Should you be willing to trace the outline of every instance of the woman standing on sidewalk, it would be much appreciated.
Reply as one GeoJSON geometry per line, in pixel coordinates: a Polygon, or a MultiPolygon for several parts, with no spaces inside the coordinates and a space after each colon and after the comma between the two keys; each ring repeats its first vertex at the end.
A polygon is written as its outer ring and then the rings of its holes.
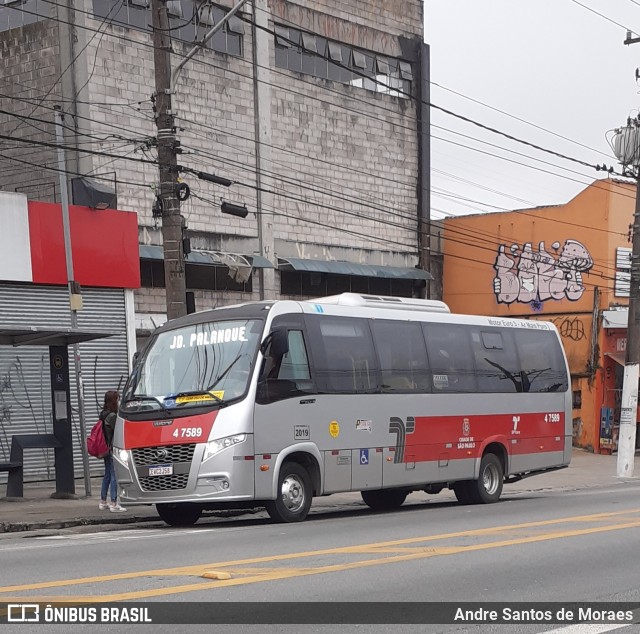
{"type": "Polygon", "coordinates": [[[117,483],[113,461],[112,452],[114,431],[116,422],[119,400],[119,393],[116,391],[107,391],[105,394],[103,410],[100,414],[100,419],[103,423],[103,432],[110,452],[104,457],[105,467],[105,473],[102,484],[101,491],[101,500],[99,506],[100,511],[108,509],[112,512],[122,512],[127,511],[117,502],[117,483]],[[107,503],[107,496],[110,488],[110,501],[107,503]]]}

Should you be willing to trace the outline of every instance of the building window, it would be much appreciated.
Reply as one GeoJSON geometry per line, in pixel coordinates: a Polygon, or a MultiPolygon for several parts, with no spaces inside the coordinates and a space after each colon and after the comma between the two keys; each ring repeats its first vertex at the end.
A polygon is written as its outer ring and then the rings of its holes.
{"type": "Polygon", "coordinates": [[[0,0],[0,32],[51,18],[50,13],[50,6],[41,0],[0,0]]]}
{"type": "Polygon", "coordinates": [[[581,390],[573,390],[572,393],[572,408],[575,409],[581,409],[582,402],[581,395],[581,390]]]}
{"type": "MultiPolygon", "coordinates": [[[[228,10],[215,4],[203,4],[194,0],[168,0],[167,5],[172,38],[190,44],[201,38],[227,14],[228,10]]],[[[145,31],[152,31],[152,18],[149,0],[93,0],[93,15],[115,25],[130,27],[145,31]]],[[[242,40],[244,32],[244,22],[234,15],[205,45],[209,49],[235,56],[242,56],[242,40]]]]}
{"type": "Polygon", "coordinates": [[[412,66],[409,62],[387,57],[334,41],[290,27],[275,25],[275,62],[277,67],[351,85],[374,92],[379,92],[397,97],[409,98],[413,76],[412,66]]]}
{"type": "Polygon", "coordinates": [[[378,277],[363,277],[303,271],[280,271],[281,294],[293,296],[316,297],[339,294],[345,292],[349,292],[380,295],[402,297],[413,297],[414,280],[384,278],[378,277]]]}
{"type": "MultiPolygon", "coordinates": [[[[185,269],[187,289],[196,290],[252,292],[252,276],[245,283],[237,282],[229,276],[229,269],[224,266],[218,266],[188,263],[187,261],[185,269]]],[[[145,288],[165,288],[164,262],[160,260],[140,260],[141,286],[145,288]]]]}

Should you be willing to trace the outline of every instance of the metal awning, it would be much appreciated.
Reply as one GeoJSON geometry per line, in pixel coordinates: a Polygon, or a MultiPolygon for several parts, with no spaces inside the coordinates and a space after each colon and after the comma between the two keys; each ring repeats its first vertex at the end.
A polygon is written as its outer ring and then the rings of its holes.
{"type": "Polygon", "coordinates": [[[605,352],[605,356],[609,357],[619,364],[623,366],[625,365],[625,353],[623,352],[605,352]]]}
{"type": "Polygon", "coordinates": [[[66,346],[111,336],[117,333],[81,331],[69,329],[63,330],[53,330],[33,328],[16,329],[0,327],[0,345],[22,346],[27,345],[58,346],[66,346]]]}
{"type": "Polygon", "coordinates": [[[281,258],[278,261],[278,268],[285,271],[289,270],[347,275],[366,277],[373,277],[399,279],[417,279],[428,280],[433,279],[429,272],[416,268],[363,264],[346,261],[304,259],[292,257],[281,258]]]}
{"type": "MultiPolygon", "coordinates": [[[[250,254],[231,253],[211,251],[192,250],[185,258],[186,263],[223,266],[227,266],[228,257],[234,259],[241,265],[251,266],[253,268],[274,268],[273,264],[266,258],[260,255],[250,254]]],[[[139,244],[140,259],[149,260],[163,260],[163,247],[155,245],[147,245],[139,244]]]]}

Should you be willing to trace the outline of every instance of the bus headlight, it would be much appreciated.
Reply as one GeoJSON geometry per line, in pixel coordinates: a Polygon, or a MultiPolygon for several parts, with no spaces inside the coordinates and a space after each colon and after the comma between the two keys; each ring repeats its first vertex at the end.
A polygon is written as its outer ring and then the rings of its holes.
{"type": "Polygon", "coordinates": [[[123,463],[126,465],[128,464],[129,455],[129,451],[125,449],[121,449],[114,446],[113,448],[113,452],[116,457],[123,463]]]}
{"type": "Polygon", "coordinates": [[[246,434],[239,434],[211,441],[210,441],[205,445],[205,449],[202,460],[206,460],[211,457],[216,455],[225,449],[245,441],[247,436],[246,434]]]}

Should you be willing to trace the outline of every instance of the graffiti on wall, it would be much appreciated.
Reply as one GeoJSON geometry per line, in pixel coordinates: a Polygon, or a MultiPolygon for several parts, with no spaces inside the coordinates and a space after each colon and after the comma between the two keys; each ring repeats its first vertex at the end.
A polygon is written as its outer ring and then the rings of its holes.
{"type": "MultiPolygon", "coordinates": [[[[15,433],[30,433],[41,434],[50,433],[53,422],[51,394],[48,388],[50,371],[48,354],[41,354],[35,366],[33,361],[29,361],[29,380],[20,355],[0,362],[0,461],[10,461],[11,436],[15,433]]],[[[87,368],[90,379],[85,384],[85,394],[90,396],[85,402],[85,414],[92,411],[85,422],[91,427],[102,407],[104,394],[107,388],[120,391],[127,377],[122,374],[116,386],[107,385],[103,391],[99,386],[98,375],[105,373],[106,368],[100,366],[100,357],[96,355],[83,357],[83,365],[87,368]]],[[[71,424],[76,446],[82,442],[82,432],[79,425],[78,408],[71,406],[71,424]]],[[[49,451],[42,450],[48,471],[54,466],[49,463],[49,451]]]]}
{"type": "Polygon", "coordinates": [[[577,240],[567,239],[562,247],[559,241],[552,242],[550,249],[553,253],[546,250],[544,241],[540,241],[537,252],[533,250],[532,243],[528,242],[521,247],[517,244],[512,244],[508,252],[505,244],[499,246],[494,267],[496,271],[493,289],[498,303],[509,304],[516,302],[530,304],[534,310],[539,310],[545,301],[567,299],[574,302],[581,298],[585,289],[581,275],[593,268],[593,260],[587,248],[577,240]]]}
{"type": "MultiPolygon", "coordinates": [[[[41,415],[45,408],[44,397],[42,393],[35,395],[32,389],[29,389],[20,357],[16,356],[0,369],[0,459],[9,461],[10,453],[10,437],[13,432],[12,427],[14,418],[26,413],[28,418],[33,421],[34,426],[33,433],[45,433],[46,424],[41,415]]],[[[40,382],[42,385],[44,378],[41,373],[48,371],[48,359],[43,355],[40,359],[40,365],[41,371],[40,382]]]]}

